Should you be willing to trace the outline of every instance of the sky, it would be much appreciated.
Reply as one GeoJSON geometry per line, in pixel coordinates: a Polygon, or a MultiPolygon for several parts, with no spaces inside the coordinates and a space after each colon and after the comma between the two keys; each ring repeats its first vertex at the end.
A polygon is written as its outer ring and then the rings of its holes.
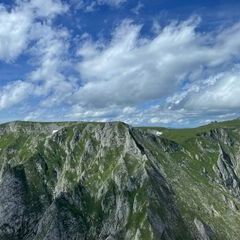
{"type": "Polygon", "coordinates": [[[95,0],[0,0],[0,122],[19,120],[34,121],[123,121],[129,124],[139,126],[191,127],[206,124],[212,121],[221,121],[239,117],[240,99],[240,1],[208,0],[95,0]]]}

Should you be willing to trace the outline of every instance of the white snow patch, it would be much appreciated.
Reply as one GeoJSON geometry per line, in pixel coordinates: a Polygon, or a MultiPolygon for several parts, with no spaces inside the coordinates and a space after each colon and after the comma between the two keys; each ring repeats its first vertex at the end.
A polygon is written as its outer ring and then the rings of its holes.
{"type": "Polygon", "coordinates": [[[159,136],[161,136],[163,133],[164,132],[156,131],[156,135],[159,136]]]}
{"type": "Polygon", "coordinates": [[[52,133],[52,135],[56,133],[57,132],[59,131],[57,130],[53,130],[52,133]]]}

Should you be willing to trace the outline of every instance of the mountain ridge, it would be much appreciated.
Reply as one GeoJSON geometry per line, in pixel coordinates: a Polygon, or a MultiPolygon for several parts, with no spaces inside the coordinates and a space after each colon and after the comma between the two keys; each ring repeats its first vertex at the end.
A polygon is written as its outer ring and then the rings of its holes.
{"type": "Polygon", "coordinates": [[[133,127],[121,122],[105,123],[62,122],[56,123],[13,122],[0,125],[0,165],[1,169],[0,188],[2,195],[0,199],[0,239],[137,239],[237,239],[240,220],[239,207],[239,171],[240,121],[234,120],[229,122],[218,123],[185,131],[170,129],[133,127]]]}

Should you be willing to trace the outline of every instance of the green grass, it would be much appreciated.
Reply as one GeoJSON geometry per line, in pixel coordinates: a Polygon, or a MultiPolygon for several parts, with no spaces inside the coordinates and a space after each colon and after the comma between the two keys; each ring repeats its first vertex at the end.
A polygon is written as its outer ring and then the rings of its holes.
{"type": "Polygon", "coordinates": [[[222,122],[216,122],[206,125],[195,128],[190,128],[176,129],[157,127],[140,127],[140,129],[145,130],[155,130],[159,131],[163,133],[161,136],[175,141],[181,143],[189,139],[194,138],[203,133],[208,132],[211,130],[222,128],[226,128],[230,129],[239,128],[240,126],[240,119],[236,119],[234,120],[222,122]]]}

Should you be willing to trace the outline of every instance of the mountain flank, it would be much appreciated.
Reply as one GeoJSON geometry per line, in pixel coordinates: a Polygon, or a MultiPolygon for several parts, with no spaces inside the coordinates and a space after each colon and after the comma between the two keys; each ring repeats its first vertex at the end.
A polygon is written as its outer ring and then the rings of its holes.
{"type": "Polygon", "coordinates": [[[42,123],[17,121],[0,125],[0,239],[7,240],[116,240],[149,240],[153,239],[166,240],[206,240],[210,239],[223,240],[239,240],[240,230],[240,119],[219,123],[215,122],[198,128],[188,129],[171,129],[156,127],[133,127],[121,122],[97,123],[71,122],[42,123]]]}

